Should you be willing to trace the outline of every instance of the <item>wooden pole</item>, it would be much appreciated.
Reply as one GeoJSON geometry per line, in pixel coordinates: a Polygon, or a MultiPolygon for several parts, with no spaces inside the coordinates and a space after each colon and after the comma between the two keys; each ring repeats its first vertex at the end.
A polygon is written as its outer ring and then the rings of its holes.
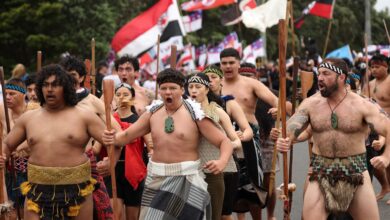
{"type": "Polygon", "coordinates": [[[92,38],[91,43],[91,69],[90,74],[92,83],[91,84],[91,91],[94,96],[96,93],[96,77],[95,62],[96,64],[95,55],[95,40],[96,39],[92,38]]]}
{"type": "MultiPolygon", "coordinates": [[[[270,174],[269,187],[268,192],[270,198],[272,196],[273,190],[275,186],[275,178],[276,170],[277,152],[277,146],[275,141],[274,145],[272,161],[271,173],[270,174]]],[[[280,101],[280,97],[278,100],[278,101],[277,120],[276,118],[275,128],[279,130],[280,126],[281,108],[280,109],[281,104],[280,101]]],[[[279,89],[279,91],[279,98],[281,94],[279,89]]]]}
{"type": "MultiPolygon", "coordinates": [[[[4,74],[3,68],[1,65],[0,70],[0,81],[2,89],[3,101],[4,112],[5,116],[6,124],[6,128],[7,134],[9,133],[11,129],[10,125],[10,121],[7,103],[6,100],[6,94],[4,74]]],[[[14,162],[13,157],[10,157],[11,165],[11,169],[10,174],[11,172],[11,178],[15,183],[16,181],[16,173],[14,167],[14,162]]],[[[19,204],[19,199],[20,198],[16,197],[15,205],[18,218],[21,219],[20,209],[19,204]]]]}
{"type": "Polygon", "coordinates": [[[172,69],[176,69],[176,58],[177,46],[175,45],[171,45],[171,53],[170,66],[172,69]]]}
{"type": "Polygon", "coordinates": [[[383,21],[386,33],[389,43],[390,45],[390,37],[387,27],[385,20],[383,18],[383,21]]]}
{"type": "Polygon", "coordinates": [[[369,75],[368,77],[369,72],[368,69],[369,71],[368,52],[368,38],[367,33],[365,33],[364,38],[365,49],[365,53],[366,61],[365,59],[366,64],[366,68],[364,76],[364,86],[363,93],[365,93],[370,98],[371,98],[371,94],[369,82],[369,75]]]}
{"type": "Polygon", "coordinates": [[[290,28],[291,32],[291,38],[292,54],[294,58],[296,55],[295,38],[294,22],[293,11],[293,2],[294,1],[290,0],[288,2],[289,19],[290,28]]]}
{"type": "Polygon", "coordinates": [[[91,91],[92,90],[91,87],[92,89],[91,82],[91,61],[89,59],[85,59],[84,62],[87,74],[86,75],[84,81],[84,87],[91,91]]]}
{"type": "MultiPolygon", "coordinates": [[[[279,49],[279,65],[280,77],[279,75],[280,80],[279,84],[280,88],[280,101],[281,109],[282,131],[282,138],[286,138],[287,134],[286,133],[286,35],[286,25],[285,20],[281,19],[279,22],[279,35],[278,39],[279,49]]],[[[289,220],[290,218],[289,208],[288,193],[289,195],[288,188],[288,161],[287,152],[283,152],[283,171],[284,193],[285,197],[286,195],[286,199],[284,202],[284,219],[289,220]]]]}
{"type": "Polygon", "coordinates": [[[37,73],[41,71],[42,65],[42,53],[41,51],[37,51],[37,73]]]}
{"type": "MultiPolygon", "coordinates": [[[[112,146],[107,146],[109,154],[110,164],[111,180],[112,188],[113,202],[114,216],[114,220],[119,220],[118,203],[116,182],[115,165],[115,146],[111,145],[112,146]]],[[[112,80],[104,80],[103,82],[104,100],[105,108],[106,124],[107,130],[111,130],[112,129],[111,122],[111,104],[113,99],[114,87],[114,81],[112,80]]]]}
{"type": "Polygon", "coordinates": [[[156,74],[156,81],[155,94],[155,98],[157,101],[158,97],[158,92],[157,77],[159,73],[159,68],[160,56],[159,58],[160,52],[160,35],[158,35],[157,42],[157,59],[156,74]]]}
{"type": "Polygon", "coordinates": [[[328,43],[330,35],[332,25],[333,19],[330,19],[329,21],[327,35],[325,41],[325,43],[322,56],[324,58],[326,54],[327,50],[328,43]]]}
{"type": "MultiPolygon", "coordinates": [[[[4,204],[5,200],[4,195],[5,188],[4,190],[4,170],[5,168],[1,169],[0,170],[0,204],[4,204]]],[[[2,156],[2,136],[0,136],[0,156],[2,156]]],[[[0,77],[3,78],[4,74],[2,65],[0,68],[0,77]]],[[[4,220],[5,219],[5,215],[3,214],[2,216],[0,213],[0,220],[4,220]]],[[[0,131],[3,131],[3,127],[1,122],[0,125],[0,131]]]]}

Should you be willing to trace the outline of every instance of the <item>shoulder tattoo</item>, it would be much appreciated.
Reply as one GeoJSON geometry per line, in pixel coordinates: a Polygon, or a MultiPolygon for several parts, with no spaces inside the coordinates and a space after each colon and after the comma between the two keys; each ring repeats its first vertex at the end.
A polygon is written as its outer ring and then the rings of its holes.
{"type": "Polygon", "coordinates": [[[297,112],[289,119],[287,127],[287,131],[294,134],[295,138],[297,138],[301,132],[303,132],[306,126],[309,121],[309,115],[307,110],[306,109],[302,109],[297,112]]]}

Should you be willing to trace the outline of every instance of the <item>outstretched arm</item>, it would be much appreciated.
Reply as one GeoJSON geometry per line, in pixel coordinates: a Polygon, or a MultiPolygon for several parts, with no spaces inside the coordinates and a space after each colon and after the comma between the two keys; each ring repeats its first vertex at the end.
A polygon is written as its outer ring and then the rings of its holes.
{"type": "Polygon", "coordinates": [[[289,150],[291,143],[297,139],[302,132],[306,129],[309,124],[309,113],[308,108],[309,104],[307,100],[305,100],[301,105],[296,112],[287,122],[287,138],[279,138],[277,142],[277,146],[278,150],[282,152],[286,152],[289,150]]]}
{"type": "Polygon", "coordinates": [[[242,147],[241,142],[239,138],[232,125],[229,117],[225,111],[221,109],[216,110],[218,111],[220,119],[221,124],[228,137],[231,141],[234,149],[237,149],[242,147]]]}

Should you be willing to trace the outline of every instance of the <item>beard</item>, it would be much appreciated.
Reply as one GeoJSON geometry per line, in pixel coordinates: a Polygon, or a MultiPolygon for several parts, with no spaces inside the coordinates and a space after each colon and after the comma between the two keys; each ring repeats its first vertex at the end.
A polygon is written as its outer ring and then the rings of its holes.
{"type": "Polygon", "coordinates": [[[337,89],[338,91],[338,85],[336,81],[335,83],[329,86],[325,86],[324,84],[324,89],[320,90],[321,96],[326,97],[330,97],[337,89]]]}

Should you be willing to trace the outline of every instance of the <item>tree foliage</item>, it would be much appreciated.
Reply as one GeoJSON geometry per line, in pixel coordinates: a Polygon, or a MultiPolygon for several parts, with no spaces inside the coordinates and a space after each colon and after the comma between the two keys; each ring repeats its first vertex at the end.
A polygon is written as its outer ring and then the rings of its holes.
{"type": "MultiPolygon", "coordinates": [[[[31,73],[36,67],[36,51],[42,50],[45,64],[58,61],[60,55],[66,52],[76,55],[83,59],[91,57],[90,41],[94,37],[96,41],[96,55],[97,59],[105,58],[110,48],[111,39],[117,30],[134,17],[154,4],[157,0],[118,0],[114,1],[104,0],[55,0],[51,1],[37,0],[6,0],[0,2],[0,65],[4,66],[8,74],[15,64],[22,63],[26,65],[31,73]]],[[[327,52],[347,44],[353,49],[359,51],[363,48],[365,13],[364,12],[364,0],[338,0],[334,9],[333,21],[327,52]]],[[[215,44],[222,40],[228,33],[236,31],[245,46],[261,36],[259,31],[252,29],[248,29],[242,24],[227,27],[221,25],[220,18],[221,13],[229,7],[227,6],[203,12],[203,28],[197,32],[188,34],[185,39],[194,45],[207,44],[215,44]]],[[[329,20],[308,15],[301,29],[295,29],[297,51],[300,52],[300,39],[306,39],[310,37],[316,40],[318,50],[321,55],[325,41],[329,20]]],[[[388,44],[383,25],[383,18],[389,26],[390,20],[389,12],[376,12],[373,8],[376,0],[371,0],[372,44],[388,44]]],[[[278,33],[277,26],[267,29],[267,53],[270,59],[277,58],[278,47],[277,40],[278,33]]],[[[294,0],[294,18],[300,17],[303,9],[313,0],[304,0],[300,1],[294,0]]],[[[179,0],[179,5],[188,0],[179,0]]],[[[291,54],[291,43],[288,48],[291,54]]],[[[289,35],[289,42],[293,41],[289,35]]]]}

